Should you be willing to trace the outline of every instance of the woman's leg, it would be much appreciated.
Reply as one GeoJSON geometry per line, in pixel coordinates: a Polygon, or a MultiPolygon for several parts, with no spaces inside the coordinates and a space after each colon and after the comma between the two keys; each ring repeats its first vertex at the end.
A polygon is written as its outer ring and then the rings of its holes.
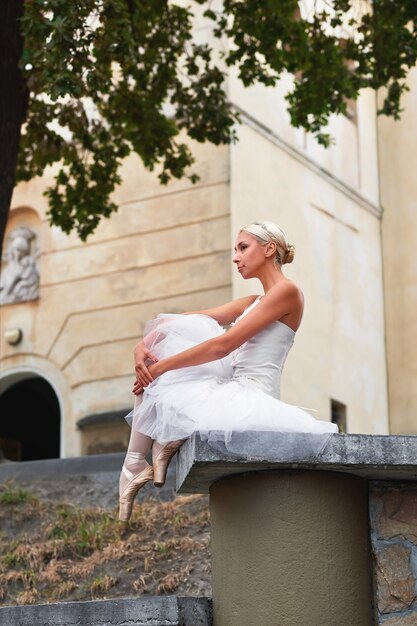
{"type": "Polygon", "coordinates": [[[165,483],[167,470],[169,463],[177,451],[184,443],[185,439],[163,443],[159,443],[158,441],[154,441],[152,448],[152,457],[154,473],[154,485],[161,488],[165,483]]]}
{"type": "MultiPolygon", "coordinates": [[[[133,429],[131,431],[129,443],[124,462],[124,466],[128,471],[127,473],[135,476],[149,466],[146,460],[146,456],[152,447],[153,440],[149,437],[133,429]]],[[[130,481],[122,470],[120,477],[119,486],[119,495],[122,495],[130,481]]]]}
{"type": "Polygon", "coordinates": [[[129,521],[132,511],[134,501],[140,489],[149,481],[153,479],[153,470],[152,466],[148,464],[145,458],[152,446],[152,439],[138,432],[132,430],[129,444],[125,459],[120,476],[119,485],[119,520],[125,522],[129,521]]]}

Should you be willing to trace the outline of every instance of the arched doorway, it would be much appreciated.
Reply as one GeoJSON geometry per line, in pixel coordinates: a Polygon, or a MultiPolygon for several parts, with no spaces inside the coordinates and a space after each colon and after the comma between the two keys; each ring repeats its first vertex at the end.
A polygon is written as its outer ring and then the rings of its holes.
{"type": "Polygon", "coordinates": [[[30,376],[10,384],[0,397],[0,444],[5,458],[14,461],[24,461],[53,458],[60,458],[60,409],[57,397],[51,385],[44,379],[38,376],[30,376]]]}

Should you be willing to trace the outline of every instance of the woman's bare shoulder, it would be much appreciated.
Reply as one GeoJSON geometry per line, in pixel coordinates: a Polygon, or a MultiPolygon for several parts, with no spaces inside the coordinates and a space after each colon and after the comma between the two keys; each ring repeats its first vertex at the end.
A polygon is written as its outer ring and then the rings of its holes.
{"type": "Polygon", "coordinates": [[[282,321],[295,331],[300,326],[304,308],[304,296],[302,290],[291,280],[284,279],[275,285],[267,292],[264,304],[268,306],[271,315],[275,312],[277,320],[282,321]]]}
{"type": "Polygon", "coordinates": [[[267,293],[268,299],[272,299],[286,297],[297,297],[304,300],[304,296],[302,291],[300,287],[293,281],[289,279],[285,278],[284,279],[275,284],[267,293]]]}

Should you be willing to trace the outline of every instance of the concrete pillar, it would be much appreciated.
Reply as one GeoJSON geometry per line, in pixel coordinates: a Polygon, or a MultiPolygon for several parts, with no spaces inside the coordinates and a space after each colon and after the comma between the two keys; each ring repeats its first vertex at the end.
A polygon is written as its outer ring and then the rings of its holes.
{"type": "Polygon", "coordinates": [[[281,471],[277,470],[247,473],[220,479],[212,484],[210,490],[214,626],[369,626],[373,624],[371,590],[370,555],[368,541],[368,502],[366,481],[356,476],[326,471],[281,471]]]}

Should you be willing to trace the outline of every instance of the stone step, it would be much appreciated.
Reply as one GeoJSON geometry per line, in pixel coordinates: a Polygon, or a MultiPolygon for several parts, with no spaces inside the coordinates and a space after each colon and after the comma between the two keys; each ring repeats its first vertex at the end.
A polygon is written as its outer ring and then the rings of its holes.
{"type": "Polygon", "coordinates": [[[119,471],[123,462],[124,457],[124,453],[110,453],[97,455],[52,459],[16,462],[8,461],[4,461],[0,463],[0,483],[10,479],[14,479],[18,477],[49,476],[55,476],[74,474],[89,474],[106,472],[119,471]]]}
{"type": "MultiPolygon", "coordinates": [[[[0,462],[0,485],[8,481],[12,481],[16,487],[20,487],[28,490],[41,498],[50,498],[58,502],[65,501],[82,506],[82,502],[88,502],[88,506],[100,506],[106,508],[112,508],[117,506],[119,477],[125,454],[120,453],[94,455],[77,457],[18,462],[0,462]]],[[[151,482],[140,491],[140,501],[144,501],[150,498],[163,502],[172,500],[175,496],[176,456],[169,465],[165,485],[161,488],[155,488],[151,482]]]]}
{"type": "Polygon", "coordinates": [[[167,596],[161,597],[149,597],[77,602],[67,602],[36,605],[8,606],[0,608],[0,626],[6,626],[212,626],[212,604],[210,598],[198,597],[167,596]]]}

